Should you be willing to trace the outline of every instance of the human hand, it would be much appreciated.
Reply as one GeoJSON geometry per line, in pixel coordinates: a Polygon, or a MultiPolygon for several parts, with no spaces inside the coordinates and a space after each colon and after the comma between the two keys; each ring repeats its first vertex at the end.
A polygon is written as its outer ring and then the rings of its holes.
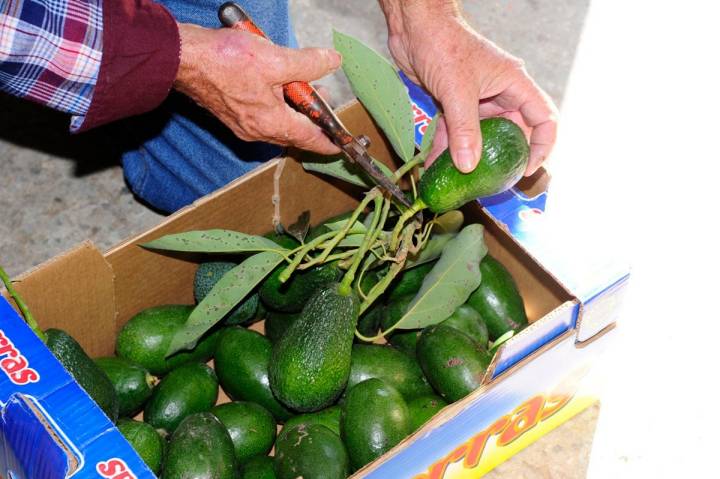
{"type": "Polygon", "coordinates": [[[530,143],[530,159],[525,175],[529,176],[543,163],[550,153],[555,142],[557,126],[557,110],[549,96],[531,79],[520,60],[505,52],[475,31],[462,19],[454,2],[410,2],[399,12],[387,12],[389,31],[389,48],[398,66],[414,81],[424,86],[442,105],[444,121],[439,122],[433,147],[428,158],[427,167],[449,145],[454,163],[460,171],[471,172],[477,164],[483,149],[479,122],[482,118],[502,116],[512,120],[523,129],[530,143]],[[427,4],[433,4],[437,8],[429,8],[427,4]],[[419,5],[414,11],[412,5],[419,5]]]}
{"type": "Polygon", "coordinates": [[[331,73],[341,65],[341,56],[332,49],[309,48],[296,50],[274,45],[270,41],[249,33],[228,29],[208,29],[190,24],[180,24],[181,48],[180,66],[174,85],[175,89],[185,94],[212,113],[240,138],[247,141],[262,141],[287,146],[293,146],[323,154],[334,154],[340,151],[319,128],[304,115],[293,110],[284,100],[282,85],[294,81],[313,81],[331,73]]]}

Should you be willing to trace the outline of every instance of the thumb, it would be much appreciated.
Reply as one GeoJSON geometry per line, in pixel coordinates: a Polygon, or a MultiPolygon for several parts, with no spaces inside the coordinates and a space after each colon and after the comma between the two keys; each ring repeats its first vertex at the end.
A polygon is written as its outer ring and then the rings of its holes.
{"type": "Polygon", "coordinates": [[[465,98],[452,97],[446,101],[442,102],[447,130],[448,140],[451,156],[455,165],[461,172],[466,173],[473,171],[479,162],[482,150],[482,139],[479,122],[480,122],[477,100],[469,101],[465,98]]]}
{"type": "Polygon", "coordinates": [[[288,76],[287,80],[292,81],[313,81],[321,78],[331,73],[341,66],[342,60],[341,55],[333,49],[318,48],[291,49],[287,48],[285,58],[285,74],[288,76]]]}

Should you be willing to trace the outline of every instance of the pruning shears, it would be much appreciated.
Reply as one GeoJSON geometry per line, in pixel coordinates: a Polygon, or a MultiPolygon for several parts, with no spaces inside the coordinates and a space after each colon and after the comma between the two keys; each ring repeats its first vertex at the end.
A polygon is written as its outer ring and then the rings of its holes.
{"type": "MultiPolygon", "coordinates": [[[[391,194],[391,196],[409,209],[412,205],[399,187],[378,168],[369,155],[367,149],[370,144],[369,138],[362,136],[355,137],[346,128],[327,104],[318,93],[309,83],[301,81],[294,81],[283,85],[284,96],[287,103],[314,122],[343,152],[351,162],[360,165],[367,174],[382,188],[391,194]]],[[[220,6],[218,14],[220,21],[224,26],[252,33],[267,39],[267,35],[256,25],[250,17],[240,6],[233,2],[227,2],[220,6]]]]}

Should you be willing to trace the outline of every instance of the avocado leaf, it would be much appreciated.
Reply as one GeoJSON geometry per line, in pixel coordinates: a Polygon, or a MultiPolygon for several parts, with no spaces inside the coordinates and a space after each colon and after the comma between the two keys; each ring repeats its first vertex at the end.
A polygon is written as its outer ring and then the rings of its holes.
{"type": "Polygon", "coordinates": [[[393,65],[385,58],[357,39],[334,30],[333,35],[334,48],[343,56],[342,68],[350,83],[353,91],[386,135],[399,157],[406,163],[412,158],[415,150],[414,137],[414,121],[412,107],[407,89],[393,65]]]}
{"type": "Polygon", "coordinates": [[[150,249],[186,252],[211,253],[235,253],[269,251],[284,253],[288,251],[271,240],[262,236],[251,235],[229,230],[219,229],[199,230],[167,235],[141,245],[142,247],[150,249]]]}
{"type": "Polygon", "coordinates": [[[405,313],[395,326],[400,329],[417,329],[439,323],[448,318],[460,305],[464,304],[472,292],[481,284],[481,273],[478,265],[487,252],[483,234],[484,228],[479,224],[472,224],[466,226],[457,236],[446,244],[438,261],[424,279],[421,288],[406,309],[405,313]]]}
{"type": "MultiPolygon", "coordinates": [[[[300,155],[300,160],[305,170],[319,173],[343,180],[354,185],[366,188],[370,188],[374,186],[374,182],[359,165],[355,164],[349,162],[344,155],[325,156],[308,152],[302,152],[300,155]]],[[[374,164],[387,176],[393,178],[393,173],[386,165],[381,162],[371,158],[374,164]]]]}
{"type": "Polygon", "coordinates": [[[267,251],[254,254],[226,273],[195,308],[183,326],[174,335],[165,357],[169,356],[181,350],[193,348],[199,339],[248,295],[252,292],[257,285],[284,260],[283,256],[275,252],[267,251]]]}

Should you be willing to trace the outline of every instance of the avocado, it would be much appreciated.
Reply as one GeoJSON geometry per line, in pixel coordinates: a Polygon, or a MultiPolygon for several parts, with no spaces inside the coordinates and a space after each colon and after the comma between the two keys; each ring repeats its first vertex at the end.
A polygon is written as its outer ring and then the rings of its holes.
{"type": "MultiPolygon", "coordinates": [[[[415,293],[404,295],[389,301],[389,304],[385,307],[384,314],[381,320],[381,330],[386,331],[402,318],[409,304],[414,298],[415,293]]],[[[395,330],[386,336],[386,339],[393,347],[414,358],[417,341],[421,332],[420,330],[395,330]]]]}
{"type": "Polygon", "coordinates": [[[270,388],[268,371],[272,353],[272,343],[258,332],[236,326],[228,328],[223,332],[217,347],[215,358],[215,369],[223,389],[231,399],[252,401],[266,408],[275,418],[279,422],[283,422],[292,416],[291,412],[282,405],[274,396],[270,388]]]}
{"type": "Polygon", "coordinates": [[[513,278],[505,267],[499,261],[487,254],[480,263],[480,270],[482,277],[481,285],[468,297],[467,304],[479,312],[487,327],[490,339],[494,341],[510,330],[519,331],[528,324],[524,303],[513,278]]]}
{"type": "Polygon", "coordinates": [[[291,324],[299,317],[299,313],[285,313],[273,311],[268,311],[266,317],[264,325],[265,327],[265,336],[273,343],[277,342],[291,324]]]}
{"type": "Polygon", "coordinates": [[[341,271],[338,266],[338,262],[329,262],[307,270],[296,270],[291,276],[286,283],[281,283],[279,277],[287,266],[282,265],[275,269],[262,283],[259,290],[260,299],[269,307],[278,311],[291,313],[300,312],[307,301],[319,288],[340,279],[341,271]]]}
{"type": "Polygon", "coordinates": [[[407,402],[410,418],[412,432],[418,429],[433,417],[433,416],[447,405],[446,401],[440,397],[434,394],[428,394],[430,395],[419,396],[407,402]]]}
{"type": "Polygon", "coordinates": [[[445,150],[425,172],[418,183],[418,194],[422,202],[434,213],[441,213],[458,208],[476,198],[489,196],[505,191],[514,185],[522,176],[527,166],[529,155],[529,146],[523,131],[512,121],[501,117],[482,119],[480,125],[483,141],[481,158],[476,168],[471,172],[466,174],[461,172],[454,166],[449,150],[445,150]]]}
{"type": "Polygon", "coordinates": [[[357,295],[352,291],[347,292],[341,291],[340,284],[332,283],[321,288],[307,303],[300,316],[274,346],[269,371],[271,388],[276,397],[288,407],[301,412],[307,412],[319,410],[332,404],[342,392],[347,382],[350,372],[351,352],[355,328],[358,320],[359,302],[357,295]]]}
{"type": "Polygon", "coordinates": [[[106,373],[113,385],[119,401],[119,415],[123,417],[133,416],[139,412],[152,393],[152,389],[158,380],[143,367],[124,358],[114,357],[104,357],[95,359],[96,364],[106,373]]]}
{"type": "Polygon", "coordinates": [[[47,340],[46,344],[48,348],[75,380],[89,395],[113,423],[117,420],[119,412],[119,401],[112,382],[107,375],[85,352],[77,341],[64,331],[51,328],[46,331],[47,340]]]}
{"type": "Polygon", "coordinates": [[[273,458],[266,456],[255,456],[242,465],[239,470],[238,479],[276,479],[275,468],[273,458]]]}
{"type": "Polygon", "coordinates": [[[326,427],[319,424],[300,424],[281,433],[275,445],[275,471],[278,479],[345,479],[349,474],[349,461],[347,451],[339,436],[326,427]]]}
{"type": "Polygon", "coordinates": [[[167,449],[167,453],[162,478],[167,479],[234,479],[236,471],[236,466],[232,441],[227,430],[215,416],[208,412],[202,412],[189,415],[181,422],[172,436],[167,449]]]}
{"type": "Polygon", "coordinates": [[[138,421],[126,419],[122,419],[118,421],[117,428],[149,468],[157,475],[159,474],[161,469],[166,445],[165,439],[150,425],[146,423],[138,421]]]}
{"type": "Polygon", "coordinates": [[[339,435],[340,433],[340,423],[341,409],[339,405],[335,405],[316,412],[302,414],[292,417],[285,423],[284,428],[289,430],[298,425],[303,424],[319,424],[324,426],[339,435]]]}
{"type": "MultiPolygon", "coordinates": [[[[368,338],[374,338],[378,333],[381,320],[385,313],[384,311],[385,307],[382,303],[377,302],[371,306],[358,320],[357,329],[359,333],[368,338]]],[[[357,338],[356,341],[361,342],[365,342],[357,338]]]]}
{"type": "Polygon", "coordinates": [[[191,414],[210,410],[218,399],[218,383],[214,371],[204,363],[188,363],[173,370],[157,385],[144,409],[144,421],[156,428],[171,434],[183,419],[191,414]]]}
{"type": "MultiPolygon", "coordinates": [[[[195,274],[194,285],[194,295],[197,302],[200,303],[224,275],[238,265],[238,263],[213,261],[199,264],[195,274]]],[[[259,301],[259,297],[257,293],[252,293],[226,315],[222,323],[226,325],[245,324],[250,322],[256,317],[259,301]]]]}
{"type": "Polygon", "coordinates": [[[347,385],[347,391],[351,390],[355,385],[371,378],[379,378],[390,384],[400,392],[406,400],[433,392],[416,361],[405,354],[389,346],[372,344],[355,344],[352,349],[351,362],[351,370],[347,385]]]}
{"type": "Polygon", "coordinates": [[[219,337],[219,330],[212,330],[202,337],[195,348],[189,351],[179,352],[167,358],[165,356],[175,333],[185,324],[194,307],[189,305],[165,305],[146,309],[136,315],[125,324],[118,335],[116,341],[116,349],[117,355],[141,365],[154,375],[161,376],[180,365],[190,362],[206,362],[212,357],[219,337]]]}
{"type": "Polygon", "coordinates": [[[343,408],[343,413],[341,417],[341,431],[343,440],[347,447],[352,466],[358,469],[373,461],[396,445],[412,432],[408,408],[401,394],[393,387],[380,379],[372,378],[355,385],[348,393],[343,408]]]}
{"type": "Polygon", "coordinates": [[[468,305],[461,305],[453,312],[454,313],[440,324],[442,324],[453,327],[463,332],[475,340],[477,343],[486,348],[488,344],[488,329],[480,314],[475,309],[468,305]]]}
{"type": "Polygon", "coordinates": [[[392,302],[408,295],[414,296],[419,290],[422,285],[424,279],[434,266],[436,261],[424,263],[415,267],[402,271],[393,282],[387,292],[388,302],[392,302]]]}
{"type": "Polygon", "coordinates": [[[276,438],[276,423],[272,415],[264,408],[257,404],[249,402],[231,402],[214,407],[209,411],[220,420],[227,429],[232,440],[237,464],[245,464],[252,456],[268,454],[272,448],[276,438]]]}
{"type": "Polygon", "coordinates": [[[464,333],[450,326],[440,324],[425,328],[418,341],[416,355],[426,377],[435,390],[443,396],[449,402],[457,401],[473,391],[481,385],[484,374],[492,358],[485,348],[464,333]]]}

